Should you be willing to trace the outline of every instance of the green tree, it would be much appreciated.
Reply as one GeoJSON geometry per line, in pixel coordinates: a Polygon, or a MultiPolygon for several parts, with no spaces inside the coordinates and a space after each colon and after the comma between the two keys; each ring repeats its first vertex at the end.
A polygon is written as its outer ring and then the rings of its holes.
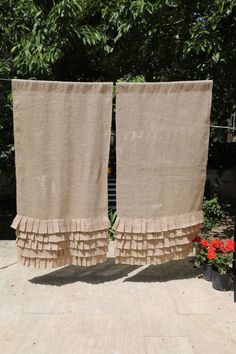
{"type": "MultiPolygon", "coordinates": [[[[225,125],[226,120],[235,109],[235,84],[231,81],[236,78],[236,0],[154,0],[150,1],[140,0],[7,0],[1,0],[0,25],[0,76],[6,77],[80,81],[107,81],[128,80],[163,81],[209,79],[214,79],[214,90],[212,120],[217,123],[225,125]]],[[[0,101],[1,105],[0,122],[1,147],[0,163],[5,169],[6,163],[12,164],[13,145],[9,89],[6,84],[0,83],[0,101]]],[[[217,129],[213,134],[221,134],[217,129]]]]}

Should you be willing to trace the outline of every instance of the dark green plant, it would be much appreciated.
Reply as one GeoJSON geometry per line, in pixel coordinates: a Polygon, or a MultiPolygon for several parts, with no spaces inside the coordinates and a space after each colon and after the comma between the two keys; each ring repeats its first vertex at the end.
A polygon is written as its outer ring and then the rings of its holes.
{"type": "Polygon", "coordinates": [[[218,226],[224,217],[224,212],[218,201],[217,197],[213,197],[215,198],[208,200],[204,198],[202,210],[204,215],[203,230],[205,231],[209,230],[216,226],[218,226]]]}

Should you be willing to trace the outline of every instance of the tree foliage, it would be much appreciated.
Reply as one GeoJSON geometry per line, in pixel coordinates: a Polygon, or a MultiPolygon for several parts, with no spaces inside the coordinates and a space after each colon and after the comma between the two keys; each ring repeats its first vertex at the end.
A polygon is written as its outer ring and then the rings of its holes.
{"type": "MultiPolygon", "coordinates": [[[[52,80],[107,81],[128,80],[163,81],[209,79],[214,79],[213,115],[212,120],[225,125],[225,121],[235,109],[235,84],[230,83],[236,76],[236,0],[149,0],[1,0],[0,25],[0,77],[48,79],[52,80]]],[[[5,84],[0,84],[0,97],[1,109],[0,133],[5,132],[0,144],[1,153],[0,160],[4,163],[11,161],[12,151],[12,129],[9,117],[11,116],[9,93],[5,84]]]]}
{"type": "Polygon", "coordinates": [[[86,79],[95,80],[108,78],[116,80],[125,75],[144,75],[146,80],[202,78],[231,79],[235,71],[235,58],[236,4],[235,0],[218,0],[200,1],[178,0],[174,1],[162,0],[147,1],[143,0],[128,1],[122,0],[101,1],[96,0],[2,0],[0,19],[2,65],[11,65],[12,73],[17,76],[26,77],[43,77],[69,79],[86,79]],[[68,63],[73,64],[72,68],[68,67],[68,63]]]}

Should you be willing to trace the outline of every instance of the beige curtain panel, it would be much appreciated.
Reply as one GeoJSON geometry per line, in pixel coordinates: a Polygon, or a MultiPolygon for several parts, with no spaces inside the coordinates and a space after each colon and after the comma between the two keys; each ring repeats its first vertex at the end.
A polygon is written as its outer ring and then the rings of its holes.
{"type": "Polygon", "coordinates": [[[192,247],[191,241],[199,232],[203,218],[201,210],[205,181],[209,134],[209,122],[211,106],[212,86],[212,81],[196,81],[191,82],[155,83],[134,84],[124,83],[116,85],[117,95],[116,118],[117,136],[117,217],[114,227],[116,234],[116,262],[124,264],[159,264],[171,260],[182,259],[188,255],[192,247]]]}
{"type": "Polygon", "coordinates": [[[107,170],[109,151],[112,102],[112,83],[74,83],[39,81],[23,80],[13,80],[14,133],[15,141],[17,188],[17,214],[11,226],[16,229],[19,259],[25,266],[42,267],[56,267],[68,264],[88,266],[106,261],[109,221],[107,215],[107,170]]]}

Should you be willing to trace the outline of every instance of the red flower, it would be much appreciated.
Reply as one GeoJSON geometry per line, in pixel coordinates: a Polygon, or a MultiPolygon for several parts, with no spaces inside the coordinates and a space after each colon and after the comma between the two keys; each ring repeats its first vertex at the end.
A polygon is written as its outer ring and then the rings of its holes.
{"type": "Polygon", "coordinates": [[[200,240],[202,241],[200,242],[203,247],[208,247],[209,246],[209,242],[207,240],[203,239],[204,240],[200,240]]]}
{"type": "Polygon", "coordinates": [[[223,245],[223,241],[218,239],[213,239],[210,244],[211,246],[217,248],[217,249],[221,249],[222,245],[223,245]]]}
{"type": "Polygon", "coordinates": [[[224,246],[224,244],[219,248],[220,252],[225,253],[226,252],[224,246]]]}
{"type": "Polygon", "coordinates": [[[225,244],[225,251],[229,252],[233,252],[235,247],[235,242],[232,240],[227,240],[225,244]]]}
{"type": "Polygon", "coordinates": [[[209,247],[208,250],[207,255],[208,259],[215,259],[217,255],[216,254],[215,249],[213,247],[209,247]]]}
{"type": "Polygon", "coordinates": [[[192,241],[194,243],[200,243],[201,241],[201,237],[200,236],[196,236],[192,241]]]}

